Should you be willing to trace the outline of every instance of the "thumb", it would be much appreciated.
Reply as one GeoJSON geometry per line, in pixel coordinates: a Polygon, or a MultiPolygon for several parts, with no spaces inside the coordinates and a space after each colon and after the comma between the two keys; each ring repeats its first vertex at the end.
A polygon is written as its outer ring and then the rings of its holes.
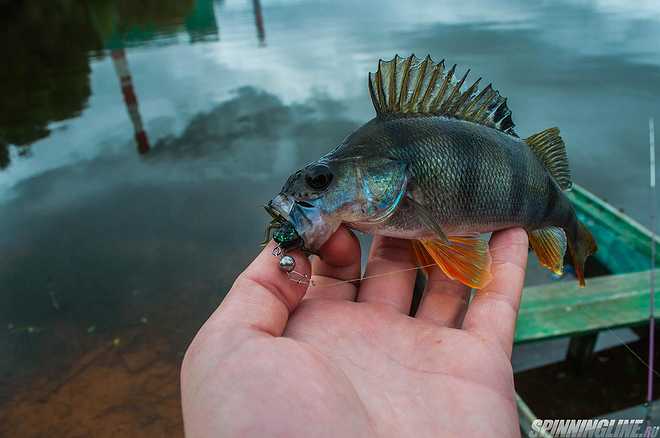
{"type": "MultiPolygon", "coordinates": [[[[276,245],[271,241],[257,257],[237,279],[218,309],[211,317],[207,324],[223,324],[242,325],[275,336],[281,336],[285,328],[290,314],[297,306],[306,292],[308,284],[301,284],[290,279],[287,274],[279,269],[279,260],[271,254],[276,245]]],[[[296,260],[295,271],[308,277],[310,273],[310,263],[300,250],[287,253],[296,260]]]]}

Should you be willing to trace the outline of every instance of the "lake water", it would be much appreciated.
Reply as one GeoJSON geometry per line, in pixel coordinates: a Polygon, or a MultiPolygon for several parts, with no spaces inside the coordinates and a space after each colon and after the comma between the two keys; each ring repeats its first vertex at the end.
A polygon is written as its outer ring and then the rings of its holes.
{"type": "MultiPolygon", "coordinates": [[[[523,136],[558,125],[566,142],[574,180],[648,225],[648,117],[660,118],[660,7],[654,2],[603,0],[566,2],[485,1],[271,1],[151,0],[146,2],[53,0],[48,2],[0,2],[2,28],[10,31],[0,44],[4,67],[0,73],[0,389],[4,417],[0,430],[16,436],[36,436],[50,429],[68,436],[95,429],[100,437],[140,428],[143,437],[179,433],[177,367],[188,341],[221,299],[235,277],[258,251],[267,217],[261,206],[277,192],[290,171],[326,152],[373,115],[366,78],[379,59],[414,53],[454,62],[493,83],[508,100],[518,132],[523,136]],[[41,418],[47,430],[15,420],[23,414],[41,418]],[[135,414],[138,405],[149,414],[135,414]]],[[[532,281],[551,281],[548,274],[538,272],[532,281]]]]}

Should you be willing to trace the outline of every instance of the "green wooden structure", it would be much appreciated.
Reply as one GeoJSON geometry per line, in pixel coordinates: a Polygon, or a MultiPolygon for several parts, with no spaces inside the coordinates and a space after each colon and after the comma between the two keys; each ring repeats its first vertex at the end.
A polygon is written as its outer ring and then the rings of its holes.
{"type": "MultiPolygon", "coordinates": [[[[652,235],[646,228],[585,189],[576,185],[568,195],[576,208],[579,217],[590,229],[596,238],[599,248],[594,258],[612,274],[588,279],[586,288],[579,288],[576,282],[560,282],[525,288],[522,298],[515,338],[516,343],[545,340],[557,337],[571,337],[568,354],[574,361],[591,354],[599,331],[625,326],[639,325],[648,322],[650,290],[651,246],[652,235]]],[[[518,396],[518,406],[523,437],[527,433],[534,415],[522,399],[518,396]]],[[[656,238],[656,244],[660,244],[660,239],[656,238]]],[[[660,298],[656,290],[656,300],[660,298]]]]}
{"type": "Polygon", "coordinates": [[[220,38],[213,0],[164,0],[160,8],[153,8],[147,11],[141,10],[145,7],[137,2],[127,10],[118,9],[116,2],[105,0],[100,0],[89,4],[91,20],[101,39],[105,48],[111,50],[132,47],[141,47],[153,45],[165,45],[178,42],[180,37],[186,32],[190,43],[210,41],[216,41],[220,38]]]}

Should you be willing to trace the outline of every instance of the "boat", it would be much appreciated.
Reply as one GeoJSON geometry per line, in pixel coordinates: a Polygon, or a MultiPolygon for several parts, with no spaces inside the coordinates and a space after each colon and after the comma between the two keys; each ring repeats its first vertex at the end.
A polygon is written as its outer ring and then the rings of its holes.
{"type": "MultiPolygon", "coordinates": [[[[516,345],[562,337],[570,337],[567,360],[584,361],[592,354],[598,333],[616,328],[641,326],[649,322],[649,314],[651,283],[651,269],[655,269],[659,257],[652,258],[652,241],[659,245],[660,239],[639,223],[581,186],[575,185],[567,194],[574,206],[580,220],[588,226],[597,241],[599,249],[592,258],[591,266],[605,275],[588,278],[586,287],[580,288],[575,281],[559,281],[537,286],[526,287],[523,292],[514,341],[516,345]]],[[[522,436],[527,436],[536,417],[523,398],[517,395],[517,402],[522,436]]],[[[656,301],[658,297],[657,290],[654,294],[656,301]]],[[[540,434],[534,436],[550,436],[540,434]]]]}

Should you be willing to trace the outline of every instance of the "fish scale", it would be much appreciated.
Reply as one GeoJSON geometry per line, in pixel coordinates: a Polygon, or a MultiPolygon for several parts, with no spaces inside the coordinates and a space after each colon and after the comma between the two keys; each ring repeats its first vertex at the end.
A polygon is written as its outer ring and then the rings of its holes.
{"type": "Polygon", "coordinates": [[[522,227],[528,232],[530,243],[543,265],[557,273],[562,273],[564,252],[568,251],[580,283],[584,286],[584,261],[597,247],[588,229],[579,222],[564,190],[570,190],[571,180],[565,147],[557,128],[550,128],[523,140],[517,135],[507,101],[489,84],[481,91],[477,88],[481,78],[465,88],[467,74],[455,74],[456,66],[445,70],[444,62],[434,63],[430,57],[420,60],[413,55],[407,58],[396,57],[386,62],[380,61],[376,74],[369,74],[369,89],[377,116],[350,135],[330,152],[292,175],[278,196],[269,203],[268,209],[290,223],[310,251],[318,250],[342,223],[359,231],[411,240],[419,266],[426,266],[431,259],[450,277],[476,288],[484,287],[491,278],[488,244],[477,235],[513,227],[522,227]]]}
{"type": "MultiPolygon", "coordinates": [[[[547,199],[548,185],[546,181],[550,177],[538,159],[517,139],[503,139],[511,143],[508,150],[501,145],[502,139],[479,138],[475,139],[467,138],[460,130],[477,130],[480,126],[439,117],[408,119],[374,122],[394,125],[390,130],[400,129],[412,131],[414,135],[403,134],[411,140],[405,145],[396,144],[397,135],[379,137],[378,146],[385,154],[409,163],[412,180],[409,187],[413,192],[419,189],[421,201],[434,215],[437,221],[453,232],[459,232],[490,231],[508,227],[517,223],[527,223],[531,228],[542,224],[543,219],[537,216],[538,208],[530,208],[532,215],[526,218],[526,199],[547,199]],[[517,177],[513,177],[516,170],[522,174],[517,177]],[[525,167],[531,167],[532,171],[526,172],[525,167]],[[458,131],[454,136],[446,133],[458,131]],[[506,159],[507,154],[513,158],[506,159]]],[[[425,231],[417,218],[396,213],[387,223],[391,235],[397,225],[403,230],[415,228],[425,231]]],[[[350,151],[354,145],[365,141],[364,136],[355,136],[342,147],[350,151]]],[[[554,210],[572,209],[571,204],[567,202],[554,210]]],[[[366,138],[370,136],[370,129],[365,129],[366,138]]]]}

